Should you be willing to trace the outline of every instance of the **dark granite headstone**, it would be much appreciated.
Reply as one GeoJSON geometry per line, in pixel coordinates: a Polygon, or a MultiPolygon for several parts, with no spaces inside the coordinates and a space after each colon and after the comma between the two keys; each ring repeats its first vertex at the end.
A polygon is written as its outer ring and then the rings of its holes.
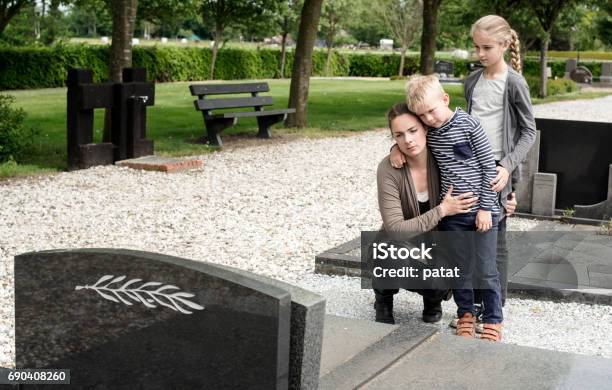
{"type": "MultiPolygon", "coordinates": [[[[290,295],[284,290],[231,269],[185,259],[142,252],[121,250],[85,250],[32,252],[15,257],[15,296],[16,364],[18,368],[70,368],[71,389],[286,389],[288,384],[291,307],[290,295]]],[[[25,389],[37,387],[26,384],[25,389]]]]}
{"type": "Polygon", "coordinates": [[[572,70],[569,75],[571,80],[576,81],[574,82],[581,83],[590,84],[592,81],[593,77],[591,71],[587,68],[583,66],[579,66],[572,70]]]}
{"type": "Polygon", "coordinates": [[[325,299],[319,295],[287,283],[234,268],[233,271],[262,282],[267,283],[287,291],[291,294],[291,333],[289,367],[289,389],[314,390],[318,388],[321,359],[322,345],[325,314],[325,299]]]}
{"type": "Polygon", "coordinates": [[[454,75],[454,65],[452,62],[439,60],[435,62],[434,67],[434,72],[440,75],[440,78],[443,79],[451,77],[454,75]]]}
{"type": "Polygon", "coordinates": [[[536,128],[541,131],[539,168],[540,172],[557,174],[556,209],[572,208],[576,205],[586,205],[599,203],[607,199],[608,190],[609,167],[612,162],[612,123],[598,122],[572,121],[536,118],[536,128]]]}

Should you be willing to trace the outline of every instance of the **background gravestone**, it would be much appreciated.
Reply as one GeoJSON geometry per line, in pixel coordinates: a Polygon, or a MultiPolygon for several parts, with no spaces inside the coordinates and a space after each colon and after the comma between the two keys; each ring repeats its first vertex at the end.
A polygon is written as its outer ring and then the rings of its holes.
{"type": "Polygon", "coordinates": [[[570,79],[570,74],[577,66],[577,60],[575,59],[568,59],[566,62],[565,69],[564,78],[570,79]]]}
{"type": "Polygon", "coordinates": [[[540,131],[536,129],[536,135],[534,143],[530,149],[525,159],[521,164],[520,169],[520,178],[515,186],[516,199],[518,200],[517,211],[521,212],[532,213],[532,207],[533,183],[535,174],[539,171],[540,145],[540,131]]]}
{"type": "Polygon", "coordinates": [[[439,60],[435,62],[434,67],[434,72],[440,75],[439,77],[442,79],[446,79],[454,76],[454,65],[452,62],[439,60]]]}
{"type": "Polygon", "coordinates": [[[608,190],[609,167],[612,162],[612,123],[604,122],[570,121],[564,120],[536,118],[536,127],[540,132],[540,147],[539,170],[541,172],[557,174],[556,209],[572,208],[576,205],[587,205],[599,203],[607,199],[608,190]]]}
{"type": "Polygon", "coordinates": [[[590,84],[592,81],[593,77],[591,71],[587,68],[583,66],[579,66],[572,70],[569,75],[571,80],[576,81],[574,82],[581,83],[590,84]]]}
{"type": "Polygon", "coordinates": [[[603,62],[602,65],[601,72],[600,81],[604,83],[612,83],[612,62],[603,62]]]}
{"type": "MultiPolygon", "coordinates": [[[[284,389],[288,386],[290,295],[286,291],[225,268],[185,259],[136,251],[87,250],[34,252],[15,256],[15,302],[16,368],[63,368],[71,370],[71,388],[120,389],[193,389],[197,388],[284,389]]],[[[37,388],[37,385],[23,385],[24,389],[37,388]]]]}

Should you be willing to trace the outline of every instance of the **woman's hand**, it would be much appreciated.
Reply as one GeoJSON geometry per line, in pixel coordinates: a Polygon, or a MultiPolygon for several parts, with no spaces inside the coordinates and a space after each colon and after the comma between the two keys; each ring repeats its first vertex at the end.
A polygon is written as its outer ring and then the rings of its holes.
{"type": "Polygon", "coordinates": [[[517,206],[517,202],[515,193],[513,192],[508,196],[505,208],[506,212],[506,216],[511,216],[515,211],[517,206]]]}
{"type": "Polygon", "coordinates": [[[400,151],[399,147],[396,143],[391,149],[390,156],[390,162],[393,168],[401,168],[406,162],[406,160],[404,154],[400,151]]]}
{"type": "Polygon", "coordinates": [[[492,190],[496,192],[500,192],[506,185],[509,177],[509,173],[507,169],[502,166],[497,166],[496,168],[497,174],[494,180],[490,183],[492,186],[492,190]]]}
{"type": "Polygon", "coordinates": [[[453,186],[451,185],[448,190],[443,199],[440,205],[443,212],[443,216],[449,216],[458,214],[462,214],[470,212],[471,208],[477,203],[478,197],[473,196],[472,192],[461,194],[457,196],[452,196],[453,186]]]}

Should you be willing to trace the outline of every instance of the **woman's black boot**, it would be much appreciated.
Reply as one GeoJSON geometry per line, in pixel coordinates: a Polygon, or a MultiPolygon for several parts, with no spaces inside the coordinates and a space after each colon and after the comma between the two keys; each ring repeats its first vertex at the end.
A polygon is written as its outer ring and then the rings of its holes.
{"type": "Polygon", "coordinates": [[[376,312],[376,316],[375,318],[376,322],[384,323],[389,324],[395,324],[393,313],[393,301],[387,302],[389,301],[379,301],[378,299],[374,305],[376,312]]]}
{"type": "Polygon", "coordinates": [[[442,307],[440,299],[434,299],[423,297],[423,306],[424,304],[423,314],[422,318],[424,322],[429,323],[434,323],[440,321],[442,317],[442,307]]]}

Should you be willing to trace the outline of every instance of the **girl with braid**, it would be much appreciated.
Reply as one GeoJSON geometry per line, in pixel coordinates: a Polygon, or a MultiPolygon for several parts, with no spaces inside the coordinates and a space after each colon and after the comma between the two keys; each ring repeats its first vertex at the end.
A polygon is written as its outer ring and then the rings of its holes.
{"type": "MultiPolygon", "coordinates": [[[[465,81],[464,92],[467,103],[467,112],[479,120],[491,144],[497,167],[497,175],[491,183],[493,190],[499,194],[501,205],[506,206],[507,200],[515,198],[514,188],[520,177],[520,166],[534,142],[536,133],[534,117],[527,82],[521,74],[520,44],[518,36],[505,19],[496,15],[488,15],[481,18],[472,25],[471,32],[476,54],[484,67],[468,75],[465,81]],[[504,55],[507,50],[510,55],[510,67],[504,59],[504,55]]],[[[503,307],[506,301],[508,277],[508,254],[506,246],[506,217],[501,212],[498,229],[497,265],[501,287],[503,307]]],[[[479,302],[477,292],[474,301],[479,302]]]]}
{"type": "MultiPolygon", "coordinates": [[[[499,217],[498,230],[497,264],[502,296],[502,306],[506,301],[508,277],[508,253],[506,247],[506,216],[511,214],[513,207],[507,203],[516,204],[514,189],[516,184],[520,179],[520,166],[535,140],[535,122],[527,82],[521,74],[520,45],[518,36],[505,19],[496,15],[489,15],[481,18],[472,25],[471,32],[476,53],[483,67],[467,76],[464,87],[464,93],[467,103],[467,112],[478,119],[484,129],[492,149],[496,163],[497,176],[490,184],[493,190],[498,194],[502,212],[499,217]],[[509,50],[510,66],[505,62],[504,55],[509,50]]],[[[390,157],[391,166],[401,168],[406,161],[397,148],[393,148],[390,157]]],[[[474,291],[475,312],[478,319],[483,312],[478,290],[474,291]]],[[[451,326],[456,327],[458,319],[451,321],[451,326]]],[[[479,324],[475,330],[482,332],[482,324],[479,324]]]]}

